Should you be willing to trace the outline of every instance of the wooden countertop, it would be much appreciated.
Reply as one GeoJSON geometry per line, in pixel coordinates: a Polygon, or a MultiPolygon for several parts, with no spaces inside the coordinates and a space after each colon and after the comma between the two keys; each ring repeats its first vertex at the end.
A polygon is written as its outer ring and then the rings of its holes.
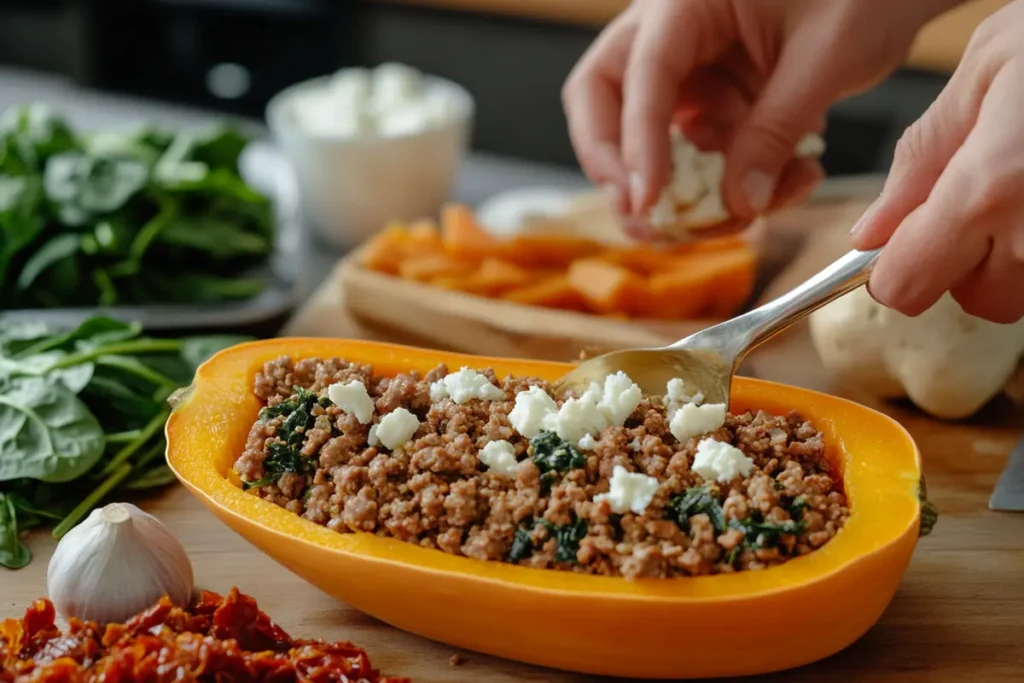
{"type": "MultiPolygon", "coordinates": [[[[816,360],[805,329],[799,328],[757,351],[749,369],[756,375],[844,395],[879,408],[903,422],[922,449],[929,494],[942,512],[933,534],[920,541],[912,563],[890,608],[875,627],[843,653],[804,669],[752,680],[795,683],[943,682],[1020,683],[1024,673],[1024,515],[990,512],[986,504],[1006,457],[1024,429],[1024,416],[1007,403],[995,404],[968,424],[956,424],[934,421],[905,405],[880,403],[848,389],[833,386],[816,360]]],[[[457,650],[397,630],[331,599],[268,559],[219,522],[179,486],[140,504],[172,527],[192,556],[199,587],[225,592],[232,584],[255,596],[272,617],[296,636],[349,639],[367,648],[374,662],[386,672],[409,676],[419,683],[500,683],[525,679],[567,683],[584,683],[585,677],[557,673],[466,652],[464,666],[452,667],[448,659],[457,650]]],[[[835,210],[825,207],[805,216],[804,225],[833,226],[816,230],[790,270],[772,285],[774,293],[792,285],[846,248],[846,226],[860,211],[847,207],[837,221],[835,210]]],[[[53,544],[47,535],[34,535],[29,541],[36,558],[28,568],[15,572],[0,570],[0,618],[18,615],[33,599],[46,594],[45,569],[53,544]]],[[[367,337],[385,335],[346,317],[330,282],[289,331],[367,337]],[[332,327],[311,327],[313,321],[327,315],[332,327]]],[[[793,609],[825,609],[829,606],[793,605],[793,609]]],[[[793,647],[800,647],[801,633],[793,633],[793,647]]],[[[390,333],[390,340],[412,341],[390,333]]]]}
{"type": "MultiPolygon", "coordinates": [[[[425,6],[462,11],[466,11],[572,24],[588,27],[602,27],[629,4],[628,0],[376,0],[380,2],[425,6]]],[[[982,20],[1001,7],[1008,4],[1009,0],[970,0],[935,20],[925,27],[917,38],[907,62],[908,67],[949,73],[954,70],[973,31],[982,20]]]]}

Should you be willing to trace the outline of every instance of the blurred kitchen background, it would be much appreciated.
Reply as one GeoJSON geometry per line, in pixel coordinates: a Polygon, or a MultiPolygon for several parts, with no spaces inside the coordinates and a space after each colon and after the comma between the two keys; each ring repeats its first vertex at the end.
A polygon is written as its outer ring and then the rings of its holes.
{"type": "MultiPolygon", "coordinates": [[[[625,0],[419,0],[413,3],[358,0],[3,0],[0,4],[0,63],[40,73],[27,81],[22,74],[0,72],[0,94],[4,101],[29,97],[33,85],[45,87],[57,79],[92,88],[122,92],[260,118],[267,100],[277,91],[294,82],[346,66],[401,61],[463,84],[476,98],[477,110],[472,147],[481,151],[559,165],[574,166],[559,99],[559,89],[567,73],[607,19],[625,4],[625,0]]],[[[924,56],[925,66],[939,66],[940,71],[907,67],[869,93],[838,104],[829,116],[825,165],[830,175],[884,171],[899,133],[928,106],[946,80],[941,57],[924,56]]]]}

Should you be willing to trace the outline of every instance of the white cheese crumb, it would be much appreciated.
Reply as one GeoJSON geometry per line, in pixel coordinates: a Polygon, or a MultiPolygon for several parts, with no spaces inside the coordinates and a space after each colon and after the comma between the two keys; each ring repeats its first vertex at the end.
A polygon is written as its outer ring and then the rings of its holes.
{"type": "Polygon", "coordinates": [[[370,428],[367,441],[368,445],[372,447],[379,445],[379,440],[377,436],[378,424],[373,424],[370,428]]]}
{"type": "Polygon", "coordinates": [[[579,441],[577,445],[580,450],[593,450],[597,446],[597,442],[591,434],[585,434],[579,441]]]}
{"type": "Polygon", "coordinates": [[[518,465],[514,447],[510,442],[503,440],[489,441],[479,452],[478,459],[494,473],[506,477],[515,477],[518,465]]]}
{"type": "Polygon", "coordinates": [[[448,397],[448,393],[446,389],[444,380],[443,378],[435,381],[430,385],[429,390],[430,399],[432,403],[437,403],[448,397]]]}
{"type": "Polygon", "coordinates": [[[419,420],[415,415],[404,408],[399,407],[381,418],[374,435],[386,448],[393,450],[409,441],[418,429],[420,424],[419,420]]]}
{"type": "Polygon", "coordinates": [[[607,376],[604,383],[603,394],[600,400],[599,407],[611,426],[621,427],[642,401],[642,390],[624,373],[619,370],[616,374],[607,376]]]}
{"type": "MultiPolygon", "coordinates": [[[[492,383],[486,376],[464,366],[458,372],[448,374],[443,380],[444,393],[456,403],[463,404],[473,399],[490,400],[500,400],[504,398],[504,391],[492,383]]],[[[431,397],[432,401],[441,400],[440,387],[435,392],[434,383],[431,387],[431,397]],[[435,393],[439,396],[436,400],[434,399],[435,393]]]]}
{"type": "Polygon", "coordinates": [[[707,481],[716,480],[721,483],[728,483],[738,476],[747,477],[753,468],[753,460],[749,458],[739,449],[729,444],[709,438],[699,441],[691,469],[707,481]]]}
{"type": "Polygon", "coordinates": [[[726,404],[707,404],[698,406],[692,403],[687,403],[674,413],[670,421],[669,429],[678,441],[683,442],[692,437],[702,435],[720,428],[724,424],[726,412],[726,404]]]}
{"type": "Polygon", "coordinates": [[[629,447],[635,452],[639,452],[642,448],[641,442],[638,437],[634,437],[634,439],[629,443],[629,447]]]}
{"type": "Polygon", "coordinates": [[[515,398],[515,405],[508,415],[510,424],[519,433],[528,439],[532,439],[542,430],[545,418],[558,412],[558,407],[554,399],[538,386],[531,386],[527,390],[519,392],[515,398]]]}
{"type": "Polygon", "coordinates": [[[622,514],[631,511],[639,515],[643,513],[652,500],[658,489],[658,479],[639,473],[632,473],[619,465],[615,465],[610,482],[610,489],[608,493],[595,495],[594,502],[607,501],[612,512],[622,514]]]}
{"type": "Polygon", "coordinates": [[[703,402],[704,398],[703,393],[699,391],[692,395],[686,391],[684,380],[677,378],[673,378],[667,384],[667,392],[665,397],[666,403],[679,405],[687,403],[693,403],[699,405],[703,402]]]}
{"type": "Polygon", "coordinates": [[[820,158],[824,153],[826,146],[824,139],[820,135],[814,134],[808,134],[797,143],[794,153],[797,158],[820,158]]]}
{"type": "Polygon", "coordinates": [[[585,396],[578,398],[570,398],[565,401],[557,413],[547,415],[543,420],[543,430],[554,432],[562,439],[571,443],[578,443],[585,435],[601,432],[607,425],[607,418],[592,397],[585,396]]]}
{"type": "Polygon", "coordinates": [[[356,380],[345,383],[335,383],[330,385],[327,392],[329,400],[346,413],[352,415],[362,424],[368,424],[372,419],[375,407],[374,401],[369,395],[363,382],[356,380]]]}

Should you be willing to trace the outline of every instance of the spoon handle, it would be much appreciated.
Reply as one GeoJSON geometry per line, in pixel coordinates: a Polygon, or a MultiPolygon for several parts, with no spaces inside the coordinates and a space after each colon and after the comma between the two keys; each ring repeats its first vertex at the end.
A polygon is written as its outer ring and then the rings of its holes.
{"type": "Polygon", "coordinates": [[[733,319],[707,329],[677,344],[691,347],[695,341],[701,347],[714,347],[731,352],[736,362],[749,351],[805,317],[815,310],[866,283],[880,252],[881,248],[868,251],[851,251],[790,291],[763,305],[733,319]]]}

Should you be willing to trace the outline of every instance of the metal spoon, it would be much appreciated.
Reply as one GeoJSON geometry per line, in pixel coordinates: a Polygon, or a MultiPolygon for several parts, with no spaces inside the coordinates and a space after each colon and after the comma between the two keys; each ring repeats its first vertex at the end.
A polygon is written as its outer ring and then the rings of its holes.
{"type": "Polygon", "coordinates": [[[665,347],[616,351],[584,361],[554,384],[557,395],[569,390],[583,391],[594,382],[602,384],[605,377],[621,370],[637,383],[645,394],[664,394],[669,379],[680,378],[688,394],[703,393],[705,403],[729,403],[732,376],[748,352],[824,305],[866,283],[881,249],[867,251],[851,251],[791,291],[745,314],[703,330],[665,347]]]}

